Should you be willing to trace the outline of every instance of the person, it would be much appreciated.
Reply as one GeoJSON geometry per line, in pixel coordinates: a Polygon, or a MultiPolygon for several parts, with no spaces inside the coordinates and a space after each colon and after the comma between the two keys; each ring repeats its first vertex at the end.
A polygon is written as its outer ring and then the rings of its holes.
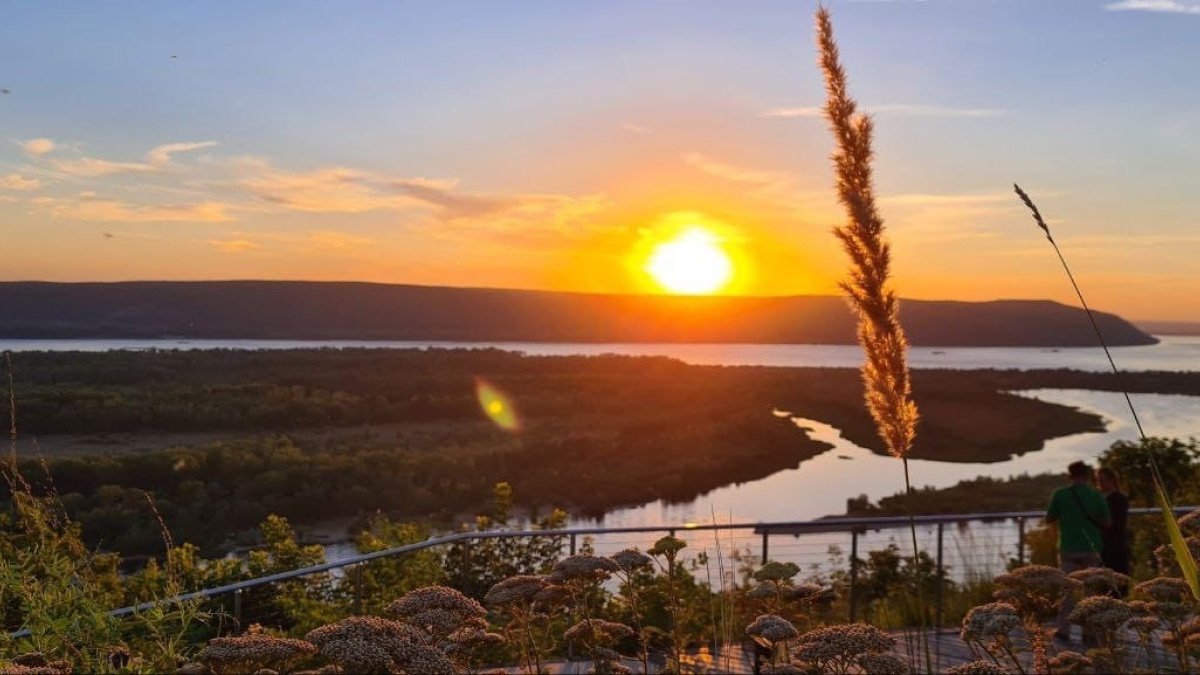
{"type": "MultiPolygon", "coordinates": [[[[1046,523],[1058,524],[1058,536],[1060,568],[1067,573],[1101,565],[1101,554],[1104,548],[1103,529],[1111,526],[1112,522],[1107,502],[1101,493],[1088,484],[1093,474],[1087,464],[1078,460],[1068,466],[1070,484],[1054,491],[1046,515],[1046,523]]],[[[1060,605],[1057,623],[1058,627],[1055,637],[1063,641],[1070,641],[1070,624],[1068,618],[1074,604],[1074,595],[1068,595],[1060,605]]]]}
{"type": "Polygon", "coordinates": [[[1110,513],[1112,524],[1102,532],[1104,545],[1101,555],[1102,561],[1105,566],[1115,571],[1126,575],[1130,575],[1130,551],[1127,526],[1128,522],[1129,502],[1128,496],[1121,491],[1120,478],[1118,473],[1110,467],[1101,467],[1095,475],[1099,489],[1104,495],[1110,513]]]}

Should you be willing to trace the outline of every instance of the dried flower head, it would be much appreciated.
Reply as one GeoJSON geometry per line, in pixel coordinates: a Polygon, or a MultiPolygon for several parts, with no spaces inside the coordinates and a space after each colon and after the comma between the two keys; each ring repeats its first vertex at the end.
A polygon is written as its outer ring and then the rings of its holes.
{"type": "Polygon", "coordinates": [[[1073,608],[1069,616],[1070,621],[1091,628],[1107,631],[1113,631],[1125,624],[1133,615],[1126,602],[1107,596],[1091,596],[1083,599],[1073,608]]]}
{"type": "MultiPolygon", "coordinates": [[[[1180,567],[1173,548],[1170,544],[1165,544],[1155,548],[1155,556],[1159,565],[1159,569],[1170,576],[1182,576],[1182,571],[1180,567]]],[[[1190,536],[1184,540],[1188,548],[1193,556],[1200,559],[1200,536],[1190,536]]]]}
{"type": "Polygon", "coordinates": [[[619,568],[628,573],[636,570],[645,568],[651,565],[652,559],[647,555],[635,549],[625,549],[611,556],[611,560],[617,564],[619,568]]]}
{"type": "Polygon", "coordinates": [[[910,672],[907,661],[897,655],[889,653],[869,653],[857,656],[857,663],[863,672],[875,675],[906,675],[910,672]]]}
{"type": "Polygon", "coordinates": [[[817,663],[833,660],[852,661],[863,654],[888,652],[896,645],[896,639],[873,626],[860,623],[824,627],[807,632],[799,637],[794,655],[801,661],[817,663]]]}
{"type": "Polygon", "coordinates": [[[1130,577],[1126,575],[1107,568],[1099,567],[1093,567],[1073,572],[1068,575],[1071,579],[1081,582],[1085,595],[1111,594],[1119,591],[1130,583],[1130,577]]]}
{"type": "Polygon", "coordinates": [[[212,639],[196,658],[213,673],[236,672],[247,672],[263,668],[274,667],[278,670],[288,670],[297,661],[317,653],[317,647],[307,641],[260,634],[254,634],[234,637],[220,637],[212,639]]]}
{"type": "Polygon", "coordinates": [[[1153,616],[1135,616],[1127,622],[1126,627],[1144,637],[1149,635],[1162,626],[1161,621],[1153,616]]]}
{"type": "Polygon", "coordinates": [[[1167,577],[1159,577],[1137,584],[1134,588],[1134,592],[1160,602],[1182,602],[1185,596],[1191,592],[1185,581],[1179,578],[1167,577]]]}
{"type": "Polygon", "coordinates": [[[384,612],[402,622],[423,630],[439,641],[445,639],[456,630],[463,627],[478,624],[486,617],[486,610],[476,601],[454,589],[442,586],[430,586],[417,589],[406,594],[389,605],[384,612]]]}
{"type": "Polygon", "coordinates": [[[563,637],[569,642],[584,644],[594,646],[610,646],[618,641],[633,635],[633,629],[624,624],[598,619],[587,619],[572,626],[564,632],[563,637]]]}
{"type": "Polygon", "coordinates": [[[981,660],[977,660],[951,667],[945,670],[946,675],[1009,675],[1009,671],[1000,666],[988,661],[981,660]]]}
{"type": "Polygon", "coordinates": [[[1021,624],[1021,619],[1014,607],[1008,603],[994,602],[971,609],[963,620],[960,635],[962,640],[980,640],[1009,635],[1011,631],[1021,624]]]}
{"type": "Polygon", "coordinates": [[[326,625],[309,632],[305,638],[320,649],[321,654],[349,672],[364,673],[387,673],[399,668],[422,667],[440,662],[449,666],[432,672],[453,672],[455,666],[436,650],[427,646],[425,635],[419,630],[407,624],[376,617],[348,617],[334,624],[326,625]]]}
{"type": "Polygon", "coordinates": [[[779,582],[789,580],[796,576],[800,570],[799,566],[794,563],[788,562],[779,562],[771,561],[762,566],[759,570],[755,571],[753,575],[754,579],[761,582],[766,581],[772,581],[779,582]]]}
{"type": "Polygon", "coordinates": [[[1185,537],[1196,536],[1200,536],[1200,507],[1179,518],[1177,522],[1185,537]]]}
{"type": "Polygon", "coordinates": [[[1060,601],[1083,584],[1070,578],[1061,569],[1044,565],[1028,565],[996,577],[994,597],[998,600],[1013,605],[1021,614],[1038,616],[1055,613],[1060,601]]]}
{"type": "Polygon", "coordinates": [[[564,559],[555,564],[549,576],[549,581],[556,584],[561,584],[574,581],[585,582],[600,582],[609,579],[612,573],[619,570],[618,564],[609,558],[589,555],[575,555],[564,559]]]}
{"type": "Polygon", "coordinates": [[[791,622],[776,615],[759,615],[745,630],[747,634],[762,638],[772,643],[777,643],[798,637],[798,632],[791,622]]]}
{"type": "Polygon", "coordinates": [[[687,546],[686,542],[673,536],[668,535],[657,540],[654,545],[647,552],[652,556],[663,556],[669,559],[673,559],[678,552],[687,546]]]}
{"type": "Polygon", "coordinates": [[[1084,655],[1077,652],[1076,651],[1061,651],[1049,660],[1049,664],[1051,671],[1054,675],[1071,675],[1084,672],[1087,669],[1093,667],[1094,663],[1092,659],[1084,655]]]}
{"type": "Polygon", "coordinates": [[[489,605],[505,605],[525,601],[530,601],[545,587],[546,583],[542,577],[529,575],[515,575],[507,578],[493,585],[484,598],[484,602],[489,605]]]}

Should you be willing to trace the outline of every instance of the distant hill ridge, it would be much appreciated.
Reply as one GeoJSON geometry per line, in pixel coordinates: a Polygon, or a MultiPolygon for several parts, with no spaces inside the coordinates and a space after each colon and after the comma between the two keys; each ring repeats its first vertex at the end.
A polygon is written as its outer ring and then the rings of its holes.
{"type": "MultiPolygon", "coordinates": [[[[541,291],[399,285],[347,282],[250,281],[86,283],[0,282],[0,338],[160,338],[567,342],[682,342],[854,344],[856,323],[844,299],[832,296],[756,297],[705,297],[589,294],[541,291]]],[[[1080,309],[1049,301],[1011,300],[985,302],[903,300],[900,316],[913,344],[924,346],[1092,346],[1096,339],[1080,309]]],[[[1146,345],[1158,341],[1118,316],[1099,312],[1096,319],[1111,345],[1146,345]]]]}

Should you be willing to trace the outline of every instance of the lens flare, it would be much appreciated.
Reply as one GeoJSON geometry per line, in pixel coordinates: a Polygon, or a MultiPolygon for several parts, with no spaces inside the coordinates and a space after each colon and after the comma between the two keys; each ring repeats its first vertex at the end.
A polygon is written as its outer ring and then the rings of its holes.
{"type": "Polygon", "coordinates": [[[521,430],[521,422],[509,396],[484,379],[476,377],[476,384],[477,399],[484,414],[501,429],[512,432],[517,432],[521,430]]]}

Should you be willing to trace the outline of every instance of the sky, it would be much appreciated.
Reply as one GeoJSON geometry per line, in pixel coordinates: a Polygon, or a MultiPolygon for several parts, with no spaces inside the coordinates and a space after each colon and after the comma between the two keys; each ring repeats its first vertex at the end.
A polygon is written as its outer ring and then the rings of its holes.
{"type": "MultiPolygon", "coordinates": [[[[703,227],[736,262],[727,293],[751,295],[835,294],[847,262],[830,230],[844,219],[832,193],[831,138],[818,112],[825,96],[813,46],[812,1],[468,1],[5,3],[0,26],[0,171],[0,280],[307,279],[608,292],[662,292],[645,271],[646,252],[684,226],[703,227]]],[[[835,29],[854,96],[876,118],[876,185],[894,255],[895,288],[902,297],[971,300],[1046,298],[1078,304],[1055,255],[1011,190],[1014,180],[1032,194],[1093,306],[1134,319],[1200,321],[1200,85],[1200,0],[830,0],[835,29]]]]}

